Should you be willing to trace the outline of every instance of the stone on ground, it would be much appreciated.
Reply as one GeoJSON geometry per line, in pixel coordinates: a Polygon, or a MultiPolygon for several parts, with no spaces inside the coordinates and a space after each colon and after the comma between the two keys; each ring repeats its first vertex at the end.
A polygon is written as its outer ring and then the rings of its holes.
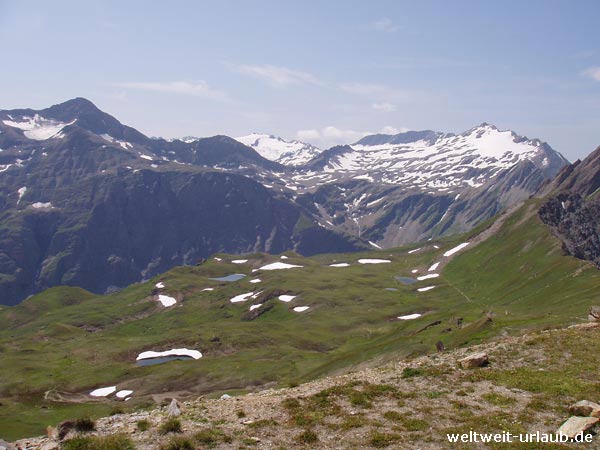
{"type": "Polygon", "coordinates": [[[489,358],[487,353],[481,352],[477,352],[459,360],[460,367],[464,369],[483,367],[487,366],[489,363],[489,358]]]}
{"type": "Polygon", "coordinates": [[[572,416],[558,428],[556,434],[562,434],[567,436],[571,439],[575,437],[578,433],[585,433],[591,430],[600,420],[599,418],[590,417],[586,417],[572,416]]]}
{"type": "Polygon", "coordinates": [[[600,418],[600,404],[586,400],[581,400],[574,404],[569,407],[569,413],[574,416],[589,417],[589,416],[593,417],[600,418]]]}

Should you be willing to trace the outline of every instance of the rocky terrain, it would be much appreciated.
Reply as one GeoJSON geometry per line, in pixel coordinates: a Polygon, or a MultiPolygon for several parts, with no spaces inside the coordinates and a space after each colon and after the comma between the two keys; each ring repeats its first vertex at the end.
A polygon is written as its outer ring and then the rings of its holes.
{"type": "Polygon", "coordinates": [[[74,426],[72,421],[58,428],[49,428],[49,437],[25,439],[15,443],[14,448],[37,450],[83,448],[99,436],[117,435],[118,439],[140,449],[249,448],[272,449],[295,448],[349,449],[374,448],[438,449],[442,448],[523,449],[598,448],[598,437],[590,437],[590,442],[577,444],[519,443],[517,437],[512,444],[450,443],[447,434],[509,432],[515,434],[553,433],[571,416],[597,416],[570,420],[589,432],[598,421],[600,393],[596,377],[600,338],[600,325],[596,322],[511,337],[499,338],[485,344],[398,361],[379,366],[366,365],[361,369],[289,388],[262,391],[240,396],[203,397],[180,403],[166,399],[164,407],[127,414],[118,414],[97,420],[93,432],[68,431],[74,426]],[[581,400],[593,401],[577,405],[569,410],[569,406],[581,400]],[[57,437],[59,430],[66,434],[61,441],[57,437]]]}
{"type": "Polygon", "coordinates": [[[565,253],[586,260],[591,261],[600,267],[600,201],[597,194],[600,187],[600,171],[598,170],[600,158],[600,148],[591,153],[584,161],[578,161],[564,168],[546,189],[546,193],[549,197],[541,207],[539,213],[541,220],[553,230],[557,237],[561,239],[565,253]]]}

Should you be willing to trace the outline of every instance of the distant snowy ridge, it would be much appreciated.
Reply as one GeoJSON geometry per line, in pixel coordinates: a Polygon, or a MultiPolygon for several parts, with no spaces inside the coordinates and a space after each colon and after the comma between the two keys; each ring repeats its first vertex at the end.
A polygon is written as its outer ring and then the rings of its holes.
{"type": "Polygon", "coordinates": [[[286,165],[294,166],[304,164],[322,152],[322,150],[310,144],[295,140],[287,141],[281,138],[271,135],[254,133],[249,135],[235,138],[238,141],[252,148],[265,158],[286,165]]]}
{"type": "MultiPolygon", "coordinates": [[[[389,184],[399,184],[424,190],[445,190],[464,187],[480,187],[501,172],[511,168],[524,161],[529,161],[540,169],[555,172],[568,161],[544,142],[520,136],[511,131],[502,131],[490,124],[484,123],[461,134],[447,134],[430,131],[416,131],[390,135],[376,135],[368,136],[351,145],[327,150],[318,159],[318,167],[312,167],[321,173],[319,183],[337,181],[344,179],[362,179],[389,184]]],[[[296,181],[304,181],[316,175],[310,172],[296,177],[296,181]]]]}

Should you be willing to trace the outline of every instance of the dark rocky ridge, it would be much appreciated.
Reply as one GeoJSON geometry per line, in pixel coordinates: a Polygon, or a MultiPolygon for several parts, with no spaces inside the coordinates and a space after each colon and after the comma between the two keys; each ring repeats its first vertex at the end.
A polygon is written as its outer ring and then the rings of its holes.
{"type": "Polygon", "coordinates": [[[578,161],[564,168],[543,192],[549,197],[541,207],[539,213],[541,220],[552,229],[555,234],[561,239],[565,253],[580,259],[591,261],[600,268],[600,199],[597,194],[600,187],[600,147],[582,161],[578,161]]]}

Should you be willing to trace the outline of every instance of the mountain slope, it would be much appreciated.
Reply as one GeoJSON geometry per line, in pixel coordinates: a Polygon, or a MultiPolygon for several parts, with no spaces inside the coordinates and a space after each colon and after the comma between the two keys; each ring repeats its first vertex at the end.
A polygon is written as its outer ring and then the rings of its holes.
{"type": "MultiPolygon", "coordinates": [[[[86,433],[87,440],[96,434],[102,436],[125,435],[134,442],[138,450],[152,450],[183,442],[188,443],[190,448],[210,442],[210,447],[220,449],[249,445],[259,449],[293,448],[310,445],[310,449],[353,448],[402,448],[435,450],[455,446],[448,442],[448,434],[458,437],[472,430],[481,433],[513,433],[514,437],[510,448],[525,449],[597,448],[598,436],[587,443],[561,446],[517,442],[519,433],[553,434],[567,417],[566,407],[595,391],[600,339],[600,327],[596,324],[584,324],[571,327],[496,339],[491,342],[438,354],[396,361],[373,368],[363,368],[344,375],[328,377],[294,387],[266,391],[225,400],[214,398],[195,399],[181,403],[183,436],[161,436],[160,426],[169,420],[166,406],[103,418],[96,421],[97,433],[86,433]],[[480,353],[489,355],[490,367],[466,370],[460,368],[461,359],[480,353]],[[142,419],[149,430],[140,430],[137,424],[142,419]],[[563,358],[566,350],[572,358],[563,358]]],[[[56,442],[45,438],[21,440],[18,444],[34,447],[56,442]]],[[[486,444],[469,443],[469,448],[488,449],[486,444]]]]}
{"type": "Polygon", "coordinates": [[[537,191],[565,160],[545,144],[485,125],[456,136],[429,131],[369,136],[350,146],[338,146],[323,152],[299,142],[286,142],[270,136],[254,135],[248,141],[255,149],[227,136],[171,141],[149,138],[95,107],[91,102],[79,98],[41,110],[0,110],[0,302],[12,304],[41,289],[58,284],[81,285],[99,294],[141,280],[179,264],[188,264],[217,251],[235,252],[295,250],[305,255],[373,248],[387,248],[466,231],[537,191]],[[107,236],[106,228],[111,222],[128,231],[116,233],[123,250],[106,253],[100,248],[112,248],[94,236],[107,236]],[[182,198],[183,185],[209,177],[216,182],[182,198]],[[269,157],[296,164],[316,155],[304,165],[290,166],[263,157],[255,150],[273,149],[269,157]],[[101,197],[112,191],[124,197],[101,197]],[[121,209],[109,206],[109,201],[124,205],[121,209]],[[95,211],[106,211],[104,222],[95,211]],[[274,205],[275,211],[266,210],[264,205],[274,205]]]}
{"type": "Polygon", "coordinates": [[[4,371],[0,384],[0,426],[8,437],[36,434],[47,424],[85,413],[105,414],[114,404],[127,409],[174,396],[193,399],[202,394],[240,393],[317,378],[369,362],[378,363],[433,351],[440,339],[449,350],[504,333],[519,333],[524,329],[562,326],[586,320],[588,306],[595,304],[600,282],[594,265],[562,254],[561,244],[537,216],[540,201],[532,200],[516,211],[459,239],[427,242],[414,247],[357,254],[320,255],[307,258],[289,253],[286,259],[264,254],[233,256],[219,254],[200,266],[178,267],[146,283],[137,284],[109,296],[95,296],[75,288],[59,287],[43,292],[17,306],[0,310],[0,356],[4,371]],[[148,350],[163,351],[173,348],[201,350],[203,358],[137,367],[136,356],[148,350]],[[135,391],[127,404],[115,397],[95,400],[88,395],[95,388],[114,386],[135,391]],[[229,283],[212,279],[235,273],[245,274],[243,279],[229,283]],[[266,270],[264,265],[278,263],[302,266],[285,270],[266,270]],[[159,294],[174,298],[177,303],[168,307],[162,306],[159,294]],[[412,284],[403,284],[397,277],[425,277],[412,284]],[[37,406],[45,405],[45,415],[40,419],[37,406]],[[378,259],[391,261],[371,265],[378,259]],[[293,298],[278,299],[285,294],[293,298]]]}

